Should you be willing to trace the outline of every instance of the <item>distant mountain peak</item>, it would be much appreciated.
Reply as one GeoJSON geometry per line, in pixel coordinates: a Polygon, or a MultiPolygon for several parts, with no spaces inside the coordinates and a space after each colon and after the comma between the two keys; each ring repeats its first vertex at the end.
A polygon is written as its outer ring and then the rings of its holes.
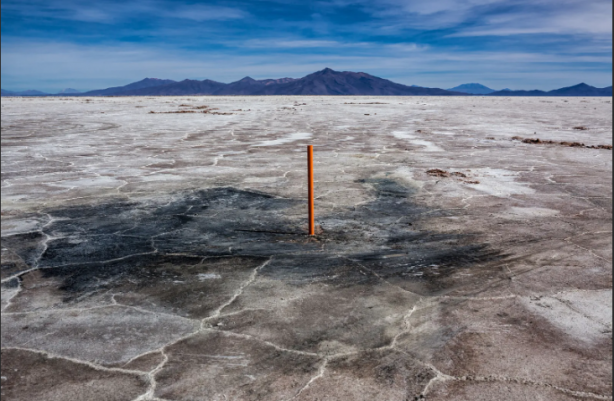
{"type": "Polygon", "coordinates": [[[266,85],[270,85],[283,84],[291,82],[298,80],[294,78],[290,78],[286,77],[287,78],[271,79],[267,79],[258,81],[266,85]]]}
{"type": "Polygon", "coordinates": [[[60,94],[77,94],[82,92],[72,88],[67,88],[57,93],[60,94]]]}
{"type": "Polygon", "coordinates": [[[327,67],[322,70],[315,73],[318,74],[325,74],[336,73],[336,71],[330,68],[327,67]]]}
{"type": "Polygon", "coordinates": [[[122,94],[127,94],[127,92],[141,89],[167,85],[169,84],[176,83],[176,81],[166,79],[152,78],[145,78],[140,81],[129,84],[124,86],[118,87],[113,87],[105,89],[89,91],[88,92],[77,94],[80,96],[116,96],[122,94]]]}
{"type": "Polygon", "coordinates": [[[474,94],[479,95],[483,95],[490,94],[496,91],[479,83],[466,83],[468,84],[463,84],[453,88],[447,90],[452,91],[463,93],[474,94]]]}
{"type": "Polygon", "coordinates": [[[494,96],[577,96],[581,97],[604,96],[612,97],[612,87],[603,88],[599,88],[583,83],[581,83],[576,85],[549,91],[535,90],[516,90],[512,91],[506,90],[499,91],[492,94],[494,96]]]}

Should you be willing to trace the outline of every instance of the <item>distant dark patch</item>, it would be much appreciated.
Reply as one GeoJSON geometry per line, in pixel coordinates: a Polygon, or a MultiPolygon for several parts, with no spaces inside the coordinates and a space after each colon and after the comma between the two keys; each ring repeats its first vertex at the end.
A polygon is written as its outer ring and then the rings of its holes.
{"type": "MultiPolygon", "coordinates": [[[[562,141],[542,140],[538,138],[524,138],[517,136],[513,136],[512,140],[520,141],[527,144],[538,144],[557,145],[576,148],[599,149],[612,150],[612,145],[586,145],[583,143],[578,142],[562,141]]],[[[576,127],[573,129],[588,129],[583,127],[576,127]]]]}
{"type": "Polygon", "coordinates": [[[428,175],[438,177],[447,177],[450,175],[447,171],[439,169],[431,169],[426,172],[428,175]]]}
{"type": "Polygon", "coordinates": [[[379,196],[406,197],[413,194],[415,191],[400,184],[396,181],[391,179],[364,179],[357,182],[363,183],[372,184],[379,196]]]}

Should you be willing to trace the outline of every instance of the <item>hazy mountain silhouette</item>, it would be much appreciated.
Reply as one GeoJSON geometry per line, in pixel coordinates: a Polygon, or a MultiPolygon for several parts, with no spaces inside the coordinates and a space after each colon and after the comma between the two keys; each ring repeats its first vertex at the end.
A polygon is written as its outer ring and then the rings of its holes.
{"type": "Polygon", "coordinates": [[[151,96],[167,96],[190,95],[212,95],[217,91],[226,86],[226,84],[210,80],[204,80],[202,81],[186,79],[186,80],[171,83],[154,87],[137,89],[123,92],[120,94],[123,96],[142,96],[146,95],[151,96]]]}
{"type": "Polygon", "coordinates": [[[172,80],[159,79],[155,78],[146,78],[142,80],[124,86],[107,88],[107,89],[98,90],[94,90],[82,93],[79,95],[90,96],[111,96],[120,94],[124,95],[124,92],[146,88],[150,88],[170,84],[176,82],[172,80]]]}
{"type": "Polygon", "coordinates": [[[464,93],[479,95],[484,95],[492,93],[497,91],[478,83],[470,83],[466,84],[463,84],[447,90],[454,91],[464,93]]]}
{"type": "MultiPolygon", "coordinates": [[[[37,90],[15,91],[10,91],[2,89],[0,94],[3,96],[49,96],[50,94],[42,92],[37,90]]],[[[74,89],[68,88],[58,93],[58,95],[65,95],[63,94],[70,95],[78,94],[82,92],[80,92],[74,89]]]]}
{"type": "Polygon", "coordinates": [[[71,88],[67,88],[57,93],[60,95],[63,94],[79,94],[83,92],[71,88]]]}
{"type": "Polygon", "coordinates": [[[200,81],[186,80],[179,82],[172,81],[166,84],[136,88],[130,87],[136,84],[99,91],[91,91],[81,95],[113,95],[136,96],[207,95],[370,95],[374,96],[397,95],[463,95],[441,89],[410,87],[364,73],[346,72],[339,72],[328,68],[299,79],[288,78],[257,80],[250,77],[246,77],[238,81],[227,84],[209,80],[200,81]]]}
{"type": "Polygon", "coordinates": [[[215,92],[215,95],[252,95],[256,91],[260,90],[266,86],[264,82],[252,79],[251,77],[246,77],[238,81],[233,82],[222,87],[215,92]]]}
{"type": "Polygon", "coordinates": [[[114,95],[131,96],[162,96],[185,95],[371,95],[375,96],[398,95],[464,95],[439,89],[416,87],[410,87],[364,73],[339,72],[328,68],[299,79],[288,78],[257,80],[247,77],[235,82],[227,84],[209,80],[200,81],[192,80],[186,80],[179,82],[171,81],[165,84],[157,84],[163,80],[154,81],[144,80],[134,84],[98,91],[92,91],[81,94],[88,96],[114,95]],[[147,83],[145,87],[135,88],[135,85],[141,85],[147,83]]]}
{"type": "Polygon", "coordinates": [[[577,85],[569,87],[559,89],[548,92],[550,95],[563,96],[612,96],[612,86],[604,88],[597,88],[583,83],[577,85]]]}
{"type": "MultiPolygon", "coordinates": [[[[583,83],[574,86],[553,90],[548,92],[539,90],[524,90],[512,91],[507,89],[496,91],[477,83],[464,84],[448,90],[404,85],[360,72],[341,72],[327,68],[298,79],[288,78],[256,80],[250,77],[246,77],[238,81],[227,84],[206,79],[202,81],[188,79],[178,82],[172,80],[149,78],[123,86],[78,93],[69,93],[67,89],[59,94],[66,96],[170,96],[195,95],[353,95],[376,96],[469,96],[477,94],[481,95],[502,96],[612,96],[612,87],[598,88],[583,83]]],[[[47,94],[36,91],[13,92],[2,89],[2,96],[50,96],[47,94]]]]}
{"type": "Polygon", "coordinates": [[[612,96],[612,86],[604,88],[598,88],[582,83],[577,85],[549,91],[533,90],[504,90],[491,93],[490,96],[578,96],[582,97],[601,96],[612,96]]]}
{"type": "Polygon", "coordinates": [[[49,94],[39,91],[35,90],[15,91],[10,91],[2,89],[1,92],[1,96],[45,96],[49,94]]]}
{"type": "Polygon", "coordinates": [[[216,95],[252,95],[267,86],[283,84],[293,82],[298,80],[292,78],[270,79],[260,80],[256,80],[250,77],[246,77],[238,81],[226,85],[214,93],[216,95]]]}
{"type": "Polygon", "coordinates": [[[255,92],[254,95],[357,95],[386,96],[395,95],[399,96],[410,95],[454,95],[454,93],[440,89],[411,87],[380,78],[361,72],[340,72],[328,68],[287,83],[269,85],[255,92]]]}

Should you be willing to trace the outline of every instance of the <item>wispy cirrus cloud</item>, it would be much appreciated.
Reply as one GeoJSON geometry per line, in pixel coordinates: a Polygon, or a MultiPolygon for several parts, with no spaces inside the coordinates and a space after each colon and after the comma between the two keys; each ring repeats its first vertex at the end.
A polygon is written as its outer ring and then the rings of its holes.
{"type": "Polygon", "coordinates": [[[32,19],[50,19],[67,20],[89,22],[107,22],[113,20],[113,13],[100,7],[96,6],[96,3],[82,4],[75,2],[60,2],[54,1],[46,2],[42,2],[34,0],[25,0],[20,2],[12,1],[6,1],[1,3],[1,9],[3,14],[8,14],[17,17],[32,19]]]}
{"type": "Polygon", "coordinates": [[[172,6],[168,13],[168,17],[197,21],[201,22],[215,20],[221,21],[247,18],[249,14],[243,10],[229,7],[205,5],[198,4],[194,5],[185,5],[172,6]]]}
{"type": "Polygon", "coordinates": [[[309,2],[294,0],[149,0],[84,2],[76,0],[2,0],[2,88],[82,87],[86,89],[119,84],[149,76],[165,78],[209,78],[227,82],[249,75],[256,77],[301,76],[324,67],[368,72],[404,83],[430,86],[449,87],[468,81],[500,86],[550,89],[586,80],[598,86],[610,86],[612,79],[612,0],[318,0],[309,2]],[[498,85],[507,76],[510,82],[498,85]]]}
{"type": "MultiPolygon", "coordinates": [[[[287,49],[310,48],[326,48],[344,46],[347,44],[341,42],[330,40],[304,40],[299,39],[293,40],[280,40],[276,38],[270,39],[251,39],[241,43],[233,42],[232,46],[242,46],[248,48],[253,48],[257,49],[266,48],[282,48],[287,49]]],[[[361,46],[361,43],[351,43],[350,46],[361,46]]]]}
{"type": "Polygon", "coordinates": [[[111,24],[142,18],[165,19],[173,18],[200,21],[241,19],[247,17],[248,13],[240,9],[225,6],[205,4],[190,4],[165,0],[141,0],[126,2],[116,1],[85,2],[70,0],[57,0],[39,1],[35,0],[17,1],[9,0],[2,2],[2,11],[30,18],[52,19],[111,24]]]}
{"type": "Polygon", "coordinates": [[[389,43],[367,42],[344,42],[329,40],[303,40],[299,39],[279,40],[276,37],[271,39],[254,39],[239,43],[235,42],[225,42],[229,46],[233,46],[258,49],[266,48],[271,49],[330,49],[349,48],[358,50],[362,49],[367,50],[374,50],[374,49],[406,52],[410,52],[426,50],[429,46],[412,43],[389,43]]]}
{"type": "Polygon", "coordinates": [[[470,28],[461,30],[449,36],[454,37],[489,36],[504,36],[538,34],[567,35],[581,34],[586,35],[612,35],[612,1],[563,1],[536,3],[540,6],[536,8],[534,3],[527,7],[521,7],[504,14],[498,14],[487,16],[470,28]]]}

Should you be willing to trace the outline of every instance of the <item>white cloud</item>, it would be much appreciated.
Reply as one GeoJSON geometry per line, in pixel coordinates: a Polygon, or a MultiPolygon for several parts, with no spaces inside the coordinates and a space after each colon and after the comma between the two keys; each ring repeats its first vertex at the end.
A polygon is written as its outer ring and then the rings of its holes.
{"type": "Polygon", "coordinates": [[[253,39],[242,42],[229,42],[226,44],[233,46],[249,48],[285,48],[289,49],[306,48],[329,48],[333,47],[344,46],[344,43],[330,40],[302,40],[298,39],[294,40],[280,40],[277,38],[272,38],[268,39],[253,39]]]}
{"type": "Polygon", "coordinates": [[[34,0],[16,2],[14,1],[2,2],[2,10],[30,17],[88,22],[109,23],[115,23],[122,20],[127,20],[145,16],[153,18],[176,18],[196,21],[225,20],[246,18],[248,14],[241,9],[228,7],[196,4],[191,5],[167,0],[140,0],[124,2],[81,2],[74,0],[67,0],[63,1],[53,0],[42,2],[34,0]]]}
{"type": "Polygon", "coordinates": [[[188,51],[170,47],[145,47],[132,45],[110,46],[79,45],[55,42],[10,41],[2,46],[1,68],[3,88],[12,90],[33,89],[55,92],[70,86],[79,89],[95,89],[126,84],[148,77],[176,79],[212,79],[223,82],[232,82],[246,75],[258,78],[301,77],[325,67],[341,70],[362,71],[401,83],[446,88],[467,82],[478,82],[496,87],[551,89],[583,82],[602,87],[611,85],[611,69],[603,67],[612,61],[605,56],[563,55],[538,53],[476,52],[445,52],[435,49],[424,49],[418,53],[411,51],[403,53],[386,47],[374,47],[351,54],[310,52],[306,54],[289,54],[282,48],[253,55],[237,54],[230,52],[208,52],[188,51]],[[587,63],[579,67],[571,63],[587,63]],[[550,64],[547,68],[543,68],[544,63],[550,64]]]}
{"type": "Polygon", "coordinates": [[[223,20],[240,19],[244,18],[249,14],[239,9],[226,7],[199,5],[191,5],[189,6],[183,5],[176,8],[171,8],[167,14],[168,16],[176,18],[198,21],[219,20],[223,20]]]}
{"type": "Polygon", "coordinates": [[[604,35],[612,36],[612,1],[579,2],[575,1],[547,2],[536,3],[544,8],[539,12],[523,9],[486,17],[481,20],[477,25],[450,35],[450,37],[495,36],[504,36],[530,34],[552,34],[563,35],[582,34],[603,36],[604,35]]]}
{"type": "Polygon", "coordinates": [[[420,51],[428,48],[428,46],[415,43],[405,43],[385,44],[374,42],[343,42],[331,40],[310,40],[270,38],[268,39],[254,39],[242,42],[222,42],[229,47],[263,49],[334,49],[343,48],[347,49],[386,50],[408,52],[420,51]]]}

